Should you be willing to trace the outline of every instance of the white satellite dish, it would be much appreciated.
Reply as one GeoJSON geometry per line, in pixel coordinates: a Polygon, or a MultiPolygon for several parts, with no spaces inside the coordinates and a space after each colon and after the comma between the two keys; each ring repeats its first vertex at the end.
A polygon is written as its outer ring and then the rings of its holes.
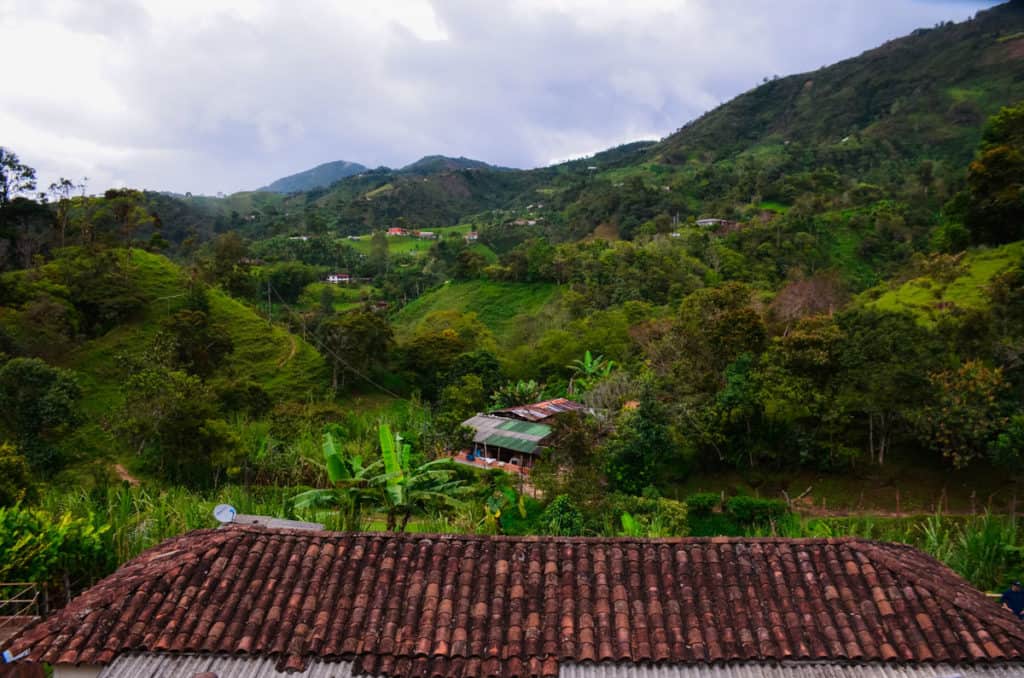
{"type": "Polygon", "coordinates": [[[228,504],[219,504],[213,509],[213,514],[217,521],[223,524],[227,524],[233,522],[237,514],[237,512],[235,508],[228,504]]]}

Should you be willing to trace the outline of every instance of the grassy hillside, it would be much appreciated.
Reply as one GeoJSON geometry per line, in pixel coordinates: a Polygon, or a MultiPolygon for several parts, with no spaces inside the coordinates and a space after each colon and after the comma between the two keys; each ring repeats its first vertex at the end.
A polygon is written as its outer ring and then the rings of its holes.
{"type": "MultiPolygon", "coordinates": [[[[84,342],[53,362],[74,370],[83,390],[82,407],[86,423],[76,435],[77,442],[84,457],[105,457],[118,448],[118,444],[105,429],[105,422],[123,402],[121,388],[127,375],[126,365],[143,361],[160,327],[160,322],[176,309],[181,300],[185,279],[181,269],[164,257],[133,249],[131,273],[135,287],[148,301],[142,312],[100,337],[84,342]]],[[[235,378],[250,380],[260,385],[275,399],[300,401],[321,390],[326,380],[324,361],[311,345],[277,326],[270,326],[251,309],[214,288],[209,294],[212,321],[227,330],[235,349],[227,360],[227,365],[212,376],[211,384],[235,378]]]]}
{"type": "Polygon", "coordinates": [[[400,310],[393,319],[397,335],[401,338],[409,335],[426,316],[436,311],[451,310],[477,313],[480,321],[492,331],[499,342],[508,335],[515,324],[517,316],[535,314],[544,306],[553,300],[557,294],[557,286],[550,284],[513,283],[478,280],[468,282],[448,283],[425,294],[400,310]]]}
{"type": "Polygon", "coordinates": [[[861,298],[867,306],[887,311],[903,311],[912,313],[923,325],[932,326],[944,315],[959,310],[984,308],[987,304],[985,293],[986,288],[995,276],[1020,263],[1024,257],[1024,242],[1019,242],[997,248],[976,250],[966,254],[945,280],[927,274],[919,276],[886,290],[876,288],[865,293],[861,298]]]}
{"type": "MultiPolygon", "coordinates": [[[[422,239],[414,236],[388,236],[388,252],[393,255],[403,254],[422,255],[428,253],[437,240],[422,239]]],[[[344,244],[348,245],[361,254],[369,255],[372,249],[371,236],[365,235],[354,239],[344,239],[344,244]]],[[[468,226],[461,225],[428,229],[447,239],[465,235],[472,229],[468,226]]],[[[480,254],[489,263],[494,263],[497,259],[495,253],[484,244],[478,242],[470,244],[470,249],[480,254]]]]}
{"type": "MultiPolygon", "coordinates": [[[[260,384],[274,396],[302,398],[322,384],[322,361],[312,346],[277,326],[271,326],[253,310],[216,289],[209,291],[212,321],[226,329],[234,345],[227,372],[218,376],[250,379],[260,384]]],[[[150,302],[134,321],[120,325],[112,331],[77,348],[62,361],[64,365],[87,375],[100,386],[116,389],[124,356],[141,356],[159,329],[159,322],[178,306],[185,282],[181,270],[166,258],[140,250],[132,250],[132,274],[137,288],[150,302]]]]}
{"type": "Polygon", "coordinates": [[[276,325],[271,326],[247,306],[219,292],[211,294],[211,308],[213,320],[228,329],[235,348],[229,359],[225,376],[248,379],[260,384],[274,397],[289,400],[303,400],[310,394],[319,391],[325,382],[325,369],[322,357],[310,344],[276,325]]]}

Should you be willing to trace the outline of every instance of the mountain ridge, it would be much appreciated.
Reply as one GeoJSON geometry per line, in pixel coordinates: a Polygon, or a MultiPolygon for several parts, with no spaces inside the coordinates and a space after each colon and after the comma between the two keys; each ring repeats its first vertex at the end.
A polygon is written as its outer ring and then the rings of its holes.
{"type": "Polygon", "coordinates": [[[308,191],[327,187],[339,180],[367,171],[367,167],[358,163],[342,160],[338,160],[321,164],[307,170],[280,178],[257,190],[265,192],[284,193],[292,193],[308,191]]]}

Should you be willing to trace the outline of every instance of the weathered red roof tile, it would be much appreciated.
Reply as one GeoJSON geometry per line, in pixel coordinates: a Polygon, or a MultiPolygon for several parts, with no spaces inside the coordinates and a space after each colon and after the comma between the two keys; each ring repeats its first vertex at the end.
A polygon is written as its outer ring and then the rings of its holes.
{"type": "Polygon", "coordinates": [[[194,532],[170,540],[136,558],[14,641],[13,652],[28,650],[32,661],[103,664],[128,651],[207,652],[272,656],[286,669],[301,668],[311,657],[356,660],[356,671],[387,676],[554,677],[561,661],[695,662],[780,660],[950,662],[995,662],[1024,660],[1024,626],[944,566],[908,546],[847,539],[807,540],[713,538],[656,540],[361,534],[232,527],[194,532]]]}

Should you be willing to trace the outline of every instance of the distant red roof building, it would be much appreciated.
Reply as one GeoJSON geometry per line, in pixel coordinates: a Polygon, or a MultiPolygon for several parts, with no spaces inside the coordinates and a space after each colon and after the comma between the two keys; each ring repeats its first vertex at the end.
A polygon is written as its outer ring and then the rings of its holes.
{"type": "Polygon", "coordinates": [[[393,228],[389,228],[387,232],[387,236],[405,236],[409,234],[409,230],[402,228],[395,227],[393,228]]]}
{"type": "MultiPolygon", "coordinates": [[[[1024,669],[1024,626],[1011,614],[932,558],[908,546],[851,539],[676,538],[659,540],[351,533],[233,526],[184,534],[147,551],[14,640],[10,653],[61,667],[77,665],[76,676],[105,665],[204,657],[275,663],[277,670],[317,670],[315,676],[366,674],[410,678],[554,678],[567,670],[581,676],[625,675],[628,667],[674,667],[684,677],[686,667],[741,667],[743,676],[889,676],[880,667],[898,667],[901,676],[978,675],[1011,676],[1024,669]],[[997,674],[934,672],[931,665],[1006,669],[997,674]],[[792,666],[806,667],[802,675],[773,671],[792,666]]],[[[110,670],[105,676],[154,675],[110,670]]]]}
{"type": "Polygon", "coordinates": [[[331,273],[326,277],[326,282],[334,284],[346,284],[351,282],[352,278],[350,274],[346,273],[331,273]]]}

